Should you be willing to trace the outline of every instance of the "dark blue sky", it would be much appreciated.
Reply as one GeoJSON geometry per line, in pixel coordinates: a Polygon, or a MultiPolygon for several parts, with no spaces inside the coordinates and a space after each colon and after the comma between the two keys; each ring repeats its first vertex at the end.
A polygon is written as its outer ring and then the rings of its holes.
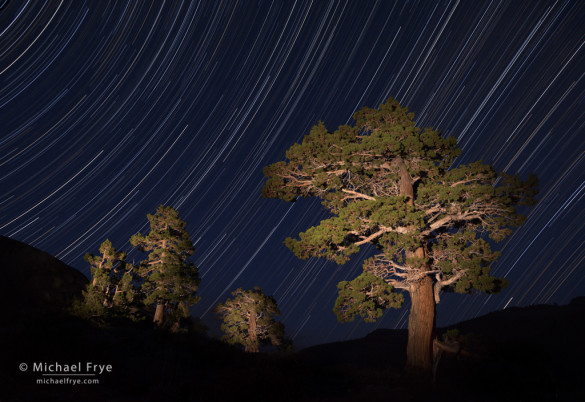
{"type": "Polygon", "coordinates": [[[0,4],[0,233],[49,252],[89,276],[89,268],[82,258],[85,252],[95,252],[106,237],[137,261],[145,257],[128,245],[130,235],[147,229],[146,215],[162,203],[176,207],[187,224],[196,248],[193,258],[201,273],[200,303],[191,310],[210,324],[214,319],[209,310],[236,288],[259,286],[277,299],[288,333],[300,347],[361,336],[379,327],[405,328],[409,306],[387,313],[377,324],[338,324],[332,311],[338,282],[358,276],[366,250],[343,267],[320,260],[299,261],[282,243],[287,236],[294,236],[326,216],[317,201],[305,200],[294,204],[261,198],[262,166],[283,159],[286,149],[302,138],[319,119],[331,130],[350,121],[353,112],[363,106],[375,107],[391,95],[415,112],[419,126],[435,126],[445,135],[457,137],[463,152],[457,164],[481,159],[508,173],[536,173],[540,180],[539,204],[530,211],[527,224],[500,246],[504,255],[492,267],[494,274],[507,277],[511,285],[499,295],[445,295],[438,307],[439,326],[507,307],[544,303],[564,304],[585,292],[585,116],[585,3],[581,1],[276,1],[272,2],[174,1],[21,1],[0,4]]]}

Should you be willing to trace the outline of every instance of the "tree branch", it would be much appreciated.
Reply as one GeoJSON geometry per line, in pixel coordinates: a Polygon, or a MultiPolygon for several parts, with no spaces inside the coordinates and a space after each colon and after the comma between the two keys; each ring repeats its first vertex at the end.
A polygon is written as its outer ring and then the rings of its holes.
{"type": "Polygon", "coordinates": [[[460,279],[466,274],[467,270],[458,270],[452,277],[445,281],[441,280],[440,272],[437,273],[436,277],[437,281],[434,286],[434,290],[435,304],[438,304],[440,301],[440,292],[442,288],[451,285],[456,282],[460,279]]]}
{"type": "Polygon", "coordinates": [[[365,194],[360,193],[355,191],[344,189],[342,189],[342,192],[349,194],[351,194],[357,196],[353,198],[363,198],[369,200],[376,200],[376,198],[374,197],[369,196],[365,194]]]}

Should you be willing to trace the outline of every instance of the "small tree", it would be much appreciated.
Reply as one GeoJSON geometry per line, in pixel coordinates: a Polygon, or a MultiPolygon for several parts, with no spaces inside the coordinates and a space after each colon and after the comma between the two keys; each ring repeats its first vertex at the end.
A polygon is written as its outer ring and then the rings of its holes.
{"type": "Polygon", "coordinates": [[[116,251],[110,240],[106,239],[99,248],[100,255],[94,255],[87,253],[84,258],[91,266],[92,281],[83,292],[83,299],[73,307],[82,315],[89,317],[102,317],[112,315],[126,315],[136,296],[136,290],[133,284],[133,267],[125,262],[125,253],[116,251]]]}
{"type": "Polygon", "coordinates": [[[175,319],[173,324],[183,317],[188,316],[188,307],[198,302],[200,298],[195,295],[200,281],[197,267],[187,259],[194,253],[194,248],[186,229],[186,223],[179,218],[177,211],[170,207],[160,205],[154,215],[147,215],[151,230],[149,234],[145,236],[139,233],[131,237],[130,242],[133,246],[137,246],[143,251],[150,251],[148,259],[140,262],[139,275],[143,278],[142,291],[145,296],[144,304],[156,306],[153,322],[158,326],[164,325],[165,317],[165,312],[175,319]]]}
{"type": "Polygon", "coordinates": [[[516,176],[497,174],[491,166],[477,162],[456,167],[451,166],[460,151],[454,137],[443,138],[436,130],[417,128],[413,120],[414,115],[391,98],[378,109],[364,108],[354,114],[355,126],[342,126],[330,133],[320,121],[300,144],[294,144],[286,153],[287,160],[265,167],[264,174],[268,179],[263,189],[263,196],[293,201],[300,197],[318,197],[333,216],[301,234],[298,239],[287,238],[285,243],[299,258],[322,257],[343,264],[364,245],[371,244],[378,252],[364,262],[364,273],[354,280],[339,284],[340,293],[335,308],[338,317],[343,321],[351,320],[358,314],[370,321],[377,319],[386,307],[399,305],[402,297],[393,294],[394,288],[409,293],[411,302],[407,354],[407,367],[414,371],[430,372],[435,324],[435,305],[439,303],[441,291],[497,293],[506,284],[505,280],[490,275],[490,265],[500,254],[492,251],[489,240],[501,241],[511,234],[514,228],[523,223],[524,217],[517,212],[517,206],[532,204],[538,182],[534,176],[523,182],[516,176]]]}
{"type": "Polygon", "coordinates": [[[259,353],[259,343],[263,342],[278,346],[282,344],[284,335],[284,325],[273,318],[280,315],[275,299],[265,295],[258,286],[252,290],[243,290],[239,288],[231,293],[234,297],[219,305],[215,308],[215,312],[222,317],[223,321],[221,328],[225,333],[223,340],[230,344],[239,344],[244,346],[245,352],[259,353]]]}

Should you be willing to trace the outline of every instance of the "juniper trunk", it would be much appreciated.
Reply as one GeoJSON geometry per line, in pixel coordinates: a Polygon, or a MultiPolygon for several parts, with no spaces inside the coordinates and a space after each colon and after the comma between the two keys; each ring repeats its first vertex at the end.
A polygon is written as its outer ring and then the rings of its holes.
{"type": "MultiPolygon", "coordinates": [[[[163,323],[164,315],[164,305],[163,301],[159,298],[157,302],[157,305],[153,321],[158,327],[161,327],[163,323]]],[[[164,261],[164,259],[166,255],[167,254],[163,251],[161,255],[161,261],[164,261]]],[[[162,245],[162,249],[165,250],[166,248],[166,240],[163,240],[162,245]]],[[[166,223],[164,229],[166,230],[167,228],[166,223]]],[[[161,270],[161,274],[163,272],[162,268],[161,270]]],[[[159,288],[156,289],[160,289],[160,286],[159,288]]]]}
{"type": "Polygon", "coordinates": [[[257,334],[256,311],[252,309],[249,320],[248,337],[248,341],[245,347],[245,352],[255,353],[259,353],[259,344],[257,334]]]}
{"type": "Polygon", "coordinates": [[[410,291],[411,305],[408,330],[407,361],[407,370],[415,372],[429,372],[432,368],[432,344],[434,336],[435,326],[435,306],[432,277],[426,276],[412,284],[410,291]]]}
{"type": "MultiPolygon", "coordinates": [[[[409,291],[411,302],[408,331],[407,358],[406,368],[410,371],[415,372],[425,372],[430,373],[433,361],[432,349],[435,327],[435,304],[432,278],[425,276],[411,283],[409,291]]],[[[407,203],[412,206],[414,203],[414,184],[404,162],[400,156],[396,160],[400,173],[400,180],[399,185],[401,194],[408,197],[407,203]]],[[[425,258],[425,248],[421,245],[416,251],[407,253],[407,257],[425,258]]]]}
{"type": "Polygon", "coordinates": [[[163,324],[164,312],[164,303],[161,301],[159,301],[156,308],[153,322],[158,326],[160,326],[163,324]]]}

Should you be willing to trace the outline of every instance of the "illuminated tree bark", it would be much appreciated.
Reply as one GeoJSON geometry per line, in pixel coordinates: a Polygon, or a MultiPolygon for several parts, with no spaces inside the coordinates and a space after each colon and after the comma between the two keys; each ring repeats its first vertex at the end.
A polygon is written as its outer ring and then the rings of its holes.
{"type": "Polygon", "coordinates": [[[161,299],[157,303],[156,307],[153,321],[157,326],[161,326],[163,324],[164,320],[164,303],[161,299]]]}
{"type": "Polygon", "coordinates": [[[433,340],[435,335],[435,304],[433,292],[433,285],[431,277],[425,276],[418,281],[413,283],[409,292],[411,303],[408,330],[407,359],[407,369],[413,371],[423,371],[428,372],[432,367],[433,340]]]}
{"type": "Polygon", "coordinates": [[[248,341],[245,346],[245,351],[252,353],[259,353],[259,342],[257,334],[256,309],[252,304],[249,311],[248,320],[249,327],[248,330],[248,341]]]}
{"type": "MultiPolygon", "coordinates": [[[[407,290],[411,300],[408,330],[407,357],[407,370],[412,371],[420,371],[427,372],[431,370],[433,361],[433,341],[435,330],[435,306],[433,282],[429,276],[424,276],[419,279],[411,282],[407,290]]],[[[399,168],[400,178],[399,182],[400,194],[407,197],[407,205],[414,206],[414,191],[413,182],[402,158],[398,157],[396,161],[399,168]]],[[[407,257],[425,259],[425,248],[421,245],[414,252],[406,252],[407,257]]],[[[428,269],[426,261],[423,261],[423,272],[428,269]]],[[[415,227],[409,226],[409,231],[414,231],[415,227]]]]}

